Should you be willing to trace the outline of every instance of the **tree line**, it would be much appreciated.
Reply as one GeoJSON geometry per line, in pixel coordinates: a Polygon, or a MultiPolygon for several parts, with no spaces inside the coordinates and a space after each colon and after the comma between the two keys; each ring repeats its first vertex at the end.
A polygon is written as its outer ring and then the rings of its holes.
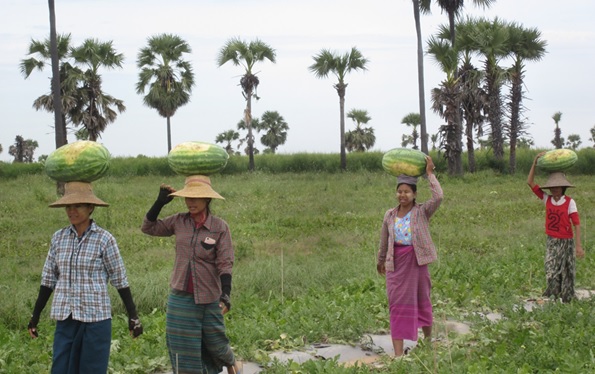
{"type": "MultiPolygon", "coordinates": [[[[449,174],[462,175],[462,153],[466,147],[470,172],[475,170],[474,150],[477,144],[486,145],[480,137],[487,135],[487,144],[492,149],[496,161],[503,162],[505,146],[509,149],[509,170],[514,174],[516,148],[531,143],[526,134],[523,100],[525,96],[523,88],[527,62],[540,60],[545,53],[546,44],[538,30],[498,19],[463,19],[463,1],[435,1],[448,16],[449,25],[443,25],[428,39],[423,50],[419,15],[430,12],[431,0],[412,0],[418,40],[418,71],[420,87],[420,112],[407,114],[400,123],[413,127],[412,135],[403,134],[402,145],[416,148],[419,139],[422,151],[428,153],[428,140],[439,147],[447,161],[449,174]],[[425,121],[425,100],[423,90],[423,52],[434,58],[446,76],[431,92],[431,109],[445,120],[438,133],[428,137],[425,121]],[[512,66],[502,66],[503,60],[512,60],[512,66]]],[[[21,61],[20,70],[26,79],[34,70],[43,70],[55,58],[58,62],[59,91],[52,80],[52,93],[38,97],[33,103],[34,109],[58,112],[56,124],[56,146],[66,144],[66,138],[59,140],[58,132],[63,133],[70,127],[78,139],[97,140],[105,130],[126,108],[123,102],[107,93],[102,86],[101,70],[122,68],[124,56],[113,48],[112,43],[87,38],[80,46],[72,46],[70,33],[52,36],[55,30],[50,29],[50,38],[43,41],[32,40],[27,58],[21,61]]],[[[254,170],[254,153],[260,152],[254,145],[254,133],[264,132],[260,139],[266,153],[274,153],[287,139],[288,124],[277,111],[266,111],[260,119],[252,117],[252,99],[259,100],[257,89],[260,81],[254,70],[256,64],[266,61],[276,63],[276,49],[258,39],[248,42],[236,37],[228,40],[218,53],[217,66],[230,62],[243,68],[240,85],[246,105],[236,130],[228,130],[217,135],[215,141],[223,144],[230,154],[239,153],[240,147],[249,157],[248,170],[254,170]],[[238,131],[246,131],[247,135],[241,137],[238,131]],[[232,141],[239,141],[235,151],[232,141]]],[[[166,119],[168,153],[171,149],[171,120],[178,109],[189,102],[194,84],[194,73],[191,65],[184,57],[192,51],[188,43],[175,34],[161,34],[147,38],[147,45],[139,50],[136,61],[139,72],[136,92],[143,97],[143,103],[166,119]]],[[[337,81],[333,86],[339,95],[341,169],[346,170],[345,152],[364,151],[374,146],[375,138],[373,127],[363,127],[371,118],[366,110],[352,109],[347,115],[356,125],[354,130],[345,132],[345,106],[346,78],[349,73],[366,70],[369,62],[356,46],[344,53],[323,49],[313,57],[314,63],[308,67],[315,77],[323,79],[333,75],[337,81]]],[[[559,148],[565,145],[558,125],[561,113],[552,116],[556,124],[555,137],[551,144],[559,148]]],[[[567,145],[578,146],[581,138],[571,133],[567,145]]],[[[489,7],[493,0],[474,0],[474,6],[489,7]]]]}

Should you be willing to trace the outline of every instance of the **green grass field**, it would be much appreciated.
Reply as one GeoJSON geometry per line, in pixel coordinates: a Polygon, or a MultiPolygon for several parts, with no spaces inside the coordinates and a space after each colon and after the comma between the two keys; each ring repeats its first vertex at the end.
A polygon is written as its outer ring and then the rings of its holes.
{"type": "MultiPolygon", "coordinates": [[[[311,342],[357,342],[363,334],[388,332],[388,313],[383,279],[376,274],[375,266],[380,227],[385,210],[395,205],[395,179],[378,170],[340,173],[314,172],[272,174],[261,172],[212,176],[213,187],[227,199],[212,203],[213,212],[230,223],[236,252],[231,311],[225,318],[234,350],[243,359],[265,364],[271,350],[298,349],[311,342]]],[[[341,367],[334,361],[311,363],[300,366],[270,364],[267,373],[352,373],[356,372],[425,373],[555,373],[595,372],[595,299],[564,304],[550,303],[530,313],[519,307],[524,300],[540,296],[544,286],[544,207],[525,184],[526,175],[506,176],[486,171],[457,178],[438,175],[446,196],[432,221],[432,234],[439,251],[439,260],[430,266],[437,333],[446,319],[470,323],[472,334],[450,337],[434,348],[419,349],[404,361],[387,361],[383,369],[341,367]],[[479,316],[491,312],[501,313],[504,318],[494,324],[479,316]]],[[[49,303],[41,317],[40,338],[32,341],[25,330],[39,287],[40,275],[52,233],[68,223],[63,209],[46,208],[56,199],[55,184],[45,176],[36,174],[0,180],[0,264],[0,373],[47,373],[51,363],[53,324],[49,317],[49,303]]],[[[159,184],[163,182],[182,188],[183,176],[109,176],[93,183],[97,195],[112,205],[108,208],[97,208],[93,218],[116,236],[126,264],[132,289],[146,333],[135,341],[128,338],[124,308],[113,287],[114,323],[110,373],[145,373],[169,369],[165,341],[165,307],[173,255],[173,239],[148,237],[139,230],[144,215],[156,197],[159,184]]],[[[577,202],[581,218],[586,259],[577,261],[576,288],[595,290],[594,232],[592,228],[595,216],[595,181],[592,176],[572,175],[568,178],[578,187],[567,191],[577,202]]],[[[179,198],[164,208],[160,217],[185,209],[179,198]]],[[[430,197],[426,180],[420,180],[418,202],[430,197]]],[[[537,182],[546,181],[543,174],[537,175],[537,182]]]]}

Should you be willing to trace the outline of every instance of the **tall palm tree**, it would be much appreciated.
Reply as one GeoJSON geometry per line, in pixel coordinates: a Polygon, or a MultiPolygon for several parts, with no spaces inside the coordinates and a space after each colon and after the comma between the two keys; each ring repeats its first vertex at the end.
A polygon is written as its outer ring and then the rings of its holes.
{"type": "Polygon", "coordinates": [[[419,113],[410,113],[408,114],[402,118],[401,123],[413,128],[411,136],[411,140],[413,145],[413,149],[418,149],[417,142],[417,140],[419,136],[417,131],[417,127],[421,124],[421,117],[419,113]]]}
{"type": "MultiPolygon", "coordinates": [[[[476,172],[475,145],[474,134],[476,134],[478,141],[484,134],[484,125],[486,121],[486,115],[488,108],[488,96],[483,86],[485,78],[485,73],[474,65],[472,57],[478,52],[474,49],[476,44],[470,41],[470,35],[474,35],[475,29],[475,24],[469,21],[456,23],[456,31],[455,47],[460,53],[460,58],[458,70],[458,76],[460,80],[461,109],[460,114],[461,125],[463,126],[466,143],[468,162],[468,168],[471,173],[476,172]]],[[[441,25],[439,34],[439,38],[451,40],[451,30],[441,25]]]]}
{"type": "Polygon", "coordinates": [[[348,84],[345,81],[346,75],[352,71],[363,70],[367,70],[367,66],[368,61],[355,46],[349,52],[339,55],[327,49],[322,49],[319,54],[313,57],[315,62],[308,68],[317,78],[326,78],[331,73],[337,77],[338,81],[334,86],[339,96],[340,108],[340,144],[341,170],[346,171],[345,136],[345,114],[344,110],[345,104],[345,92],[348,84]]]}
{"type": "Polygon", "coordinates": [[[376,138],[372,127],[361,127],[368,123],[371,119],[366,110],[352,109],[347,115],[347,117],[353,120],[356,124],[356,128],[352,131],[348,131],[345,136],[345,144],[348,151],[364,152],[370,149],[374,146],[376,138]]]}
{"type": "Polygon", "coordinates": [[[482,18],[475,20],[466,20],[459,30],[459,34],[466,33],[459,38],[460,42],[458,48],[462,50],[471,50],[483,57],[485,88],[489,102],[488,103],[487,117],[489,122],[493,153],[496,160],[503,160],[504,152],[504,141],[503,108],[501,90],[506,78],[505,72],[499,65],[500,60],[507,57],[510,53],[508,42],[509,30],[506,24],[498,18],[491,21],[482,18]]]}
{"type": "Polygon", "coordinates": [[[120,113],[124,112],[126,108],[122,100],[117,99],[104,92],[102,88],[102,78],[98,71],[103,67],[109,69],[121,68],[124,58],[123,54],[116,52],[111,41],[103,42],[93,39],[86,39],[82,45],[71,49],[71,56],[76,64],[86,69],[79,78],[83,85],[79,89],[79,100],[76,107],[70,111],[70,117],[75,125],[85,127],[89,133],[89,140],[96,141],[109,124],[116,120],[117,114],[113,107],[120,113]]]}
{"type": "Polygon", "coordinates": [[[245,70],[244,74],[240,80],[240,84],[242,88],[242,93],[246,101],[246,107],[244,111],[244,120],[247,126],[248,136],[249,170],[254,171],[254,153],[253,148],[254,138],[252,132],[252,100],[253,95],[258,101],[257,90],[259,80],[254,71],[254,67],[257,62],[268,60],[275,64],[276,60],[276,51],[267,44],[258,39],[248,43],[236,37],[229,40],[226,43],[220,50],[217,61],[219,67],[230,61],[236,66],[243,66],[245,70]]]}
{"type": "Polygon", "coordinates": [[[458,56],[459,54],[456,48],[452,47],[446,40],[432,36],[428,41],[428,52],[436,61],[446,75],[446,78],[442,81],[438,87],[432,90],[432,109],[443,118],[447,122],[440,129],[442,141],[441,147],[445,150],[445,155],[448,165],[448,170],[450,175],[462,175],[462,129],[460,121],[461,95],[460,79],[457,76],[458,56]]]}
{"type": "Polygon", "coordinates": [[[191,64],[183,59],[184,54],[191,53],[191,48],[183,39],[176,35],[168,34],[161,34],[148,38],[148,45],[139,51],[137,59],[137,66],[140,70],[139,77],[136,87],[137,94],[144,94],[148,87],[148,93],[143,97],[143,101],[146,106],[157,110],[160,116],[166,118],[167,124],[167,145],[168,154],[171,149],[171,118],[180,107],[188,103],[194,82],[194,75],[191,64]]]}
{"type": "MultiPolygon", "coordinates": [[[[52,90],[54,106],[54,115],[55,141],[56,149],[66,144],[67,143],[66,128],[66,124],[64,120],[61,102],[60,66],[60,56],[58,50],[58,45],[56,27],[56,22],[54,0],[48,0],[50,29],[50,57],[52,65],[52,90]]],[[[58,187],[59,193],[62,187],[62,186],[59,182],[58,187]]]]}
{"type": "MultiPolygon", "coordinates": [[[[43,71],[49,63],[52,70],[51,88],[50,93],[39,96],[34,102],[33,107],[37,110],[45,110],[49,112],[53,112],[55,117],[55,139],[57,148],[67,143],[67,122],[66,113],[74,107],[75,103],[76,87],[77,85],[76,74],[71,73],[75,70],[68,61],[70,46],[70,34],[60,34],[52,36],[50,31],[50,38],[42,41],[32,39],[29,47],[28,58],[21,60],[19,66],[21,74],[27,79],[35,70],[43,71]],[[54,58],[58,59],[55,66],[58,70],[54,78],[54,58]],[[55,86],[60,89],[54,90],[55,86]],[[56,114],[58,119],[56,123],[56,114]],[[62,105],[58,105],[61,101],[62,105]]],[[[52,13],[53,0],[51,5],[50,14],[52,13]]]]}
{"type": "Polygon", "coordinates": [[[217,135],[217,136],[215,140],[216,143],[224,143],[226,144],[224,148],[230,156],[234,154],[233,148],[231,144],[231,142],[239,139],[240,134],[236,131],[232,129],[221,133],[217,135]]]}
{"type": "Polygon", "coordinates": [[[509,48],[512,54],[513,60],[513,65],[509,70],[509,81],[511,82],[510,95],[510,111],[509,138],[510,145],[509,166],[510,173],[514,174],[516,170],[516,157],[517,139],[525,133],[525,127],[521,118],[524,108],[522,104],[524,79],[525,73],[525,61],[538,61],[544,56],[547,43],[541,39],[541,32],[535,28],[527,29],[516,23],[509,24],[509,25],[509,48]]]}
{"type": "Polygon", "coordinates": [[[559,127],[559,123],[561,119],[562,115],[562,112],[558,111],[558,112],[554,113],[552,117],[555,123],[555,129],[554,133],[555,133],[554,139],[552,142],[556,149],[561,149],[563,146],[564,141],[562,137],[561,136],[561,128],[559,127]]]}
{"type": "Polygon", "coordinates": [[[423,57],[424,53],[421,30],[421,25],[420,12],[425,14],[430,13],[431,0],[412,0],[416,32],[417,49],[418,91],[418,96],[420,116],[421,138],[421,144],[422,152],[428,154],[427,140],[427,130],[426,117],[425,98],[424,67],[423,57]]]}
{"type": "Polygon", "coordinates": [[[287,139],[287,132],[289,128],[288,124],[282,116],[276,111],[265,111],[262,116],[259,125],[259,129],[265,132],[260,140],[262,144],[269,148],[265,152],[275,153],[277,148],[285,143],[287,139]]]}

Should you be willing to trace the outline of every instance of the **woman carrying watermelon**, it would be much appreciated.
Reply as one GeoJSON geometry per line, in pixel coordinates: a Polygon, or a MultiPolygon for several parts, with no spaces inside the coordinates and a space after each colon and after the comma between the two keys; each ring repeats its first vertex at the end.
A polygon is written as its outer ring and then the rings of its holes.
{"type": "Polygon", "coordinates": [[[535,158],[528,176],[527,183],[535,195],[544,203],[546,210],[546,218],[545,231],[547,236],[546,243],[545,270],[547,287],[542,296],[560,299],[564,302],[568,302],[576,297],[574,289],[575,277],[575,250],[578,258],[585,257],[580,238],[580,219],[575,201],[570,197],[565,195],[566,189],[574,186],[569,182],[562,171],[551,172],[545,184],[540,186],[534,182],[535,170],[539,158],[547,152],[541,152],[535,158]],[[549,189],[549,194],[545,193],[543,189],[549,189]],[[574,236],[572,227],[574,225],[574,236]]]}
{"type": "Polygon", "coordinates": [[[442,203],[443,192],[439,183],[433,172],[435,168],[431,157],[426,156],[426,173],[432,197],[424,203],[417,203],[417,177],[401,175],[397,178],[396,196],[399,204],[385,213],[382,225],[377,263],[377,272],[385,275],[390,316],[390,327],[395,356],[402,356],[404,352],[404,340],[418,341],[418,328],[421,327],[426,341],[431,341],[433,317],[432,305],[430,300],[431,282],[428,265],[437,259],[437,252],[430,235],[429,226],[430,218],[442,203]]]}
{"type": "Polygon", "coordinates": [[[229,374],[241,374],[241,363],[236,361],[226,335],[223,315],[231,309],[230,299],[234,254],[230,230],[227,223],[210,212],[211,199],[224,199],[211,186],[210,177],[202,175],[193,175],[186,178],[184,189],[177,191],[169,185],[161,185],[157,199],[146,215],[141,228],[144,233],[154,236],[175,236],[175,262],[170,284],[171,290],[168,298],[166,324],[166,341],[174,373],[219,373],[225,365],[229,374]],[[178,213],[158,220],[160,210],[176,196],[184,198],[188,212],[178,213]]]}
{"type": "Polygon", "coordinates": [[[42,274],[40,290],[28,328],[29,333],[32,338],[38,337],[37,325],[42,311],[53,292],[54,293],[50,317],[57,321],[54,334],[52,367],[51,374],[107,373],[110,352],[112,319],[110,300],[107,287],[108,281],[117,289],[126,307],[129,318],[129,333],[135,338],[144,332],[130,291],[125,268],[115,239],[110,233],[97,225],[91,216],[96,206],[109,206],[93,194],[91,183],[73,181],[65,184],[65,194],[49,207],[64,207],[71,225],[57,231],[53,236],[42,274]]]}

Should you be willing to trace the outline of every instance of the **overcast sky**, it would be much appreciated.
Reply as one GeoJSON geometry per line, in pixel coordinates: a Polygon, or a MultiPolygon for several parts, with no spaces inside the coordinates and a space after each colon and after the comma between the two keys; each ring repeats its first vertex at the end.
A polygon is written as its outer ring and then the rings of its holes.
{"type": "MultiPolygon", "coordinates": [[[[277,111],[289,124],[288,141],[277,150],[282,153],[309,152],[339,153],[339,101],[335,88],[336,78],[318,79],[308,69],[317,53],[324,48],[343,53],[356,46],[369,61],[368,71],[350,73],[346,78],[347,86],[345,108],[368,110],[377,139],[374,150],[386,151],[401,145],[401,137],[412,129],[401,124],[401,119],[410,112],[419,112],[415,30],[411,0],[216,0],[204,1],[182,0],[55,0],[58,33],[71,33],[73,45],[78,46],[87,38],[113,42],[115,49],[126,56],[123,69],[102,72],[104,92],[124,101],[127,109],[103,134],[100,140],[114,156],[163,156],[167,154],[166,120],[142,103],[142,97],[134,92],[138,76],[136,61],[138,50],[146,45],[148,37],[163,33],[177,34],[191,45],[192,53],[184,58],[192,62],[196,83],[189,104],[179,109],[171,121],[172,146],[190,139],[214,143],[218,133],[235,128],[242,116],[245,103],[238,85],[243,69],[230,63],[218,68],[216,63],[217,53],[229,38],[239,37],[247,42],[259,38],[277,51],[277,64],[266,61],[257,65],[259,101],[253,101],[253,116],[260,117],[264,111],[277,111]]],[[[488,10],[477,9],[467,0],[465,14],[518,22],[528,28],[538,28],[547,42],[547,53],[541,61],[526,63],[525,106],[529,132],[538,147],[551,148],[554,126],[552,115],[558,111],[563,113],[560,124],[563,136],[579,134],[584,146],[592,146],[589,129],[595,125],[594,55],[595,51],[594,0],[499,0],[488,10]]],[[[20,73],[19,64],[26,56],[31,39],[42,40],[49,36],[48,1],[3,0],[0,16],[0,143],[4,149],[0,161],[12,161],[7,151],[17,135],[39,142],[35,157],[50,153],[55,147],[52,113],[34,110],[31,105],[37,97],[49,92],[51,69],[34,72],[26,81],[20,73]]],[[[428,133],[435,134],[443,121],[431,111],[430,90],[439,84],[444,76],[429,55],[424,60],[428,133]]],[[[425,40],[441,25],[447,23],[447,18],[434,3],[432,15],[422,16],[422,32],[425,40]]],[[[354,129],[354,123],[346,118],[346,131],[354,129]]],[[[502,66],[510,66],[510,61],[501,61],[502,66]]],[[[74,135],[69,134],[69,142],[75,141],[74,135]]]]}

